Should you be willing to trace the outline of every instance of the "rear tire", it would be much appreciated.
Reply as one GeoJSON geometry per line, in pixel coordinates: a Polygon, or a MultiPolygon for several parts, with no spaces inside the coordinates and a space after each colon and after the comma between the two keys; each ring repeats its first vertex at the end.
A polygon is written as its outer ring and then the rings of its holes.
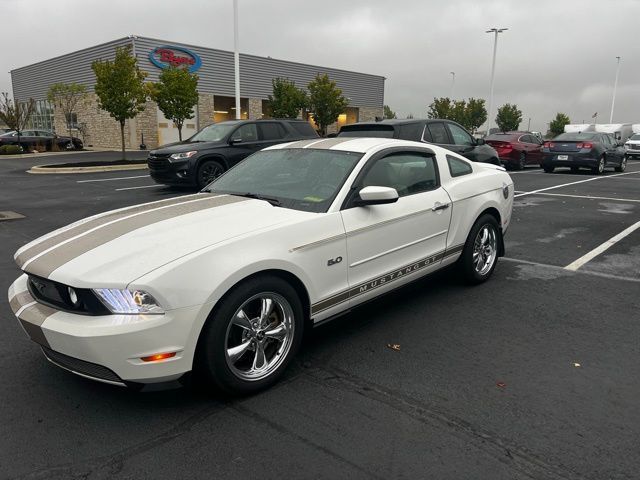
{"type": "Polygon", "coordinates": [[[618,172],[624,172],[626,169],[627,162],[627,158],[628,157],[624,156],[621,161],[621,162],[620,166],[615,167],[615,171],[618,172]]]}
{"type": "Polygon", "coordinates": [[[282,278],[271,275],[265,275],[250,279],[233,288],[216,307],[208,319],[200,335],[194,366],[195,372],[206,385],[213,386],[228,394],[241,395],[252,394],[269,387],[280,378],[299,349],[304,333],[304,313],[301,301],[295,289],[282,278]]]}
{"type": "Polygon", "coordinates": [[[224,168],[219,162],[212,160],[205,160],[199,165],[196,176],[196,184],[199,190],[203,189],[206,186],[218,177],[224,173],[224,168]]]}
{"type": "Polygon", "coordinates": [[[467,283],[474,284],[478,284],[487,280],[491,276],[496,266],[499,252],[500,240],[500,226],[494,217],[488,214],[484,214],[475,222],[468,236],[461,256],[458,262],[460,272],[467,283]]]}
{"type": "Polygon", "coordinates": [[[592,173],[598,175],[600,175],[604,173],[605,164],[605,160],[604,156],[601,156],[598,161],[598,162],[597,166],[592,168],[592,173]]]}
{"type": "Polygon", "coordinates": [[[579,167],[571,167],[571,172],[574,173],[578,173],[579,171],[579,167]]]}
{"type": "Polygon", "coordinates": [[[545,173],[553,173],[555,169],[553,166],[543,166],[543,169],[545,173]]]}
{"type": "Polygon", "coordinates": [[[518,162],[516,166],[516,169],[520,171],[525,169],[526,165],[526,154],[523,152],[521,152],[519,157],[518,162]]]}

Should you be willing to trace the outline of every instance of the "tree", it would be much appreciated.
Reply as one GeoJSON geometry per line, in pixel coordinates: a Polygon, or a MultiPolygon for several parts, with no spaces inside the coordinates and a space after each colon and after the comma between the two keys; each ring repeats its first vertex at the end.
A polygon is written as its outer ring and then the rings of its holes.
{"type": "Polygon", "coordinates": [[[305,108],[307,104],[307,94],[301,89],[296,87],[294,82],[284,78],[274,78],[272,81],[273,95],[268,96],[267,108],[271,116],[275,118],[296,118],[299,114],[301,109],[305,108]]]}
{"type": "Polygon", "coordinates": [[[481,99],[469,98],[466,107],[466,121],[465,126],[472,134],[476,132],[478,128],[486,122],[487,118],[487,111],[485,107],[485,100],[481,99]]]}
{"type": "Polygon", "coordinates": [[[327,126],[337,121],[339,115],[344,112],[348,105],[348,101],[342,94],[342,90],[338,88],[335,82],[329,79],[328,74],[318,75],[308,84],[309,98],[308,107],[313,111],[312,116],[319,129],[322,136],[326,135],[327,126]]]}
{"type": "Polygon", "coordinates": [[[451,101],[448,97],[443,97],[439,98],[434,98],[434,102],[429,105],[427,115],[428,119],[450,119],[452,106],[451,101]]]}
{"type": "Polygon", "coordinates": [[[391,109],[388,105],[384,105],[383,109],[384,113],[384,115],[383,113],[384,119],[396,119],[397,117],[395,112],[391,110],[391,109]]]}
{"type": "Polygon", "coordinates": [[[498,109],[496,119],[495,118],[496,123],[502,132],[518,130],[519,126],[522,121],[522,113],[515,104],[509,104],[507,103],[498,109]]]}
{"type": "Polygon", "coordinates": [[[564,132],[564,126],[571,123],[570,118],[566,114],[558,112],[554,119],[550,122],[549,127],[549,131],[554,137],[564,132]]]}
{"type": "Polygon", "coordinates": [[[178,129],[179,137],[179,141],[182,141],[182,128],[186,119],[194,118],[193,109],[198,102],[199,95],[197,90],[198,76],[194,73],[190,73],[186,67],[169,67],[161,72],[158,82],[149,85],[150,96],[157,103],[158,107],[163,113],[165,117],[173,122],[178,129]]]}
{"type": "Polygon", "coordinates": [[[92,63],[92,69],[96,77],[95,92],[98,98],[98,104],[100,108],[106,111],[120,124],[123,160],[125,157],[125,150],[124,129],[126,120],[134,118],[139,113],[144,110],[149,91],[144,81],[146,74],[138,68],[137,60],[131,53],[131,46],[116,48],[115,60],[97,60],[92,63]]]}
{"type": "Polygon", "coordinates": [[[18,144],[20,146],[22,130],[26,127],[35,109],[35,101],[31,98],[26,102],[14,102],[9,98],[9,94],[6,92],[2,92],[0,102],[0,118],[7,126],[9,128],[17,132],[18,144]]]}
{"type": "Polygon", "coordinates": [[[86,86],[80,84],[74,83],[67,84],[63,83],[57,83],[50,86],[47,96],[50,103],[61,110],[65,117],[69,137],[71,137],[72,120],[72,116],[75,111],[78,104],[86,100],[87,96],[87,91],[86,86]]]}

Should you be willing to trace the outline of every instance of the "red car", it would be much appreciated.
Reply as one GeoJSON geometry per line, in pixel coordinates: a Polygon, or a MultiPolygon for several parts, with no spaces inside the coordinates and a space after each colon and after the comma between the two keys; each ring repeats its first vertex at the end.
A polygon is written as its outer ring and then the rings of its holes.
{"type": "Polygon", "coordinates": [[[506,167],[521,170],[527,165],[533,165],[542,166],[542,153],[543,141],[534,135],[527,132],[507,132],[491,134],[485,138],[485,142],[490,145],[497,151],[500,161],[506,167]]]}

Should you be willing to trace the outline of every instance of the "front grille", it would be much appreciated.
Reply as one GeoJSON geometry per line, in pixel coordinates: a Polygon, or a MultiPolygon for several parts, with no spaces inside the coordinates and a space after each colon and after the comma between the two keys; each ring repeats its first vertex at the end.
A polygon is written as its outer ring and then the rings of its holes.
{"type": "Polygon", "coordinates": [[[640,150],[640,144],[629,144],[629,149],[636,150],[640,150]]]}
{"type": "Polygon", "coordinates": [[[29,278],[27,284],[30,294],[39,302],[50,306],[54,308],[74,313],[86,315],[107,315],[111,312],[97,298],[90,289],[85,289],[73,288],[78,298],[78,302],[75,305],[71,300],[68,286],[48,279],[29,274],[29,278]]]}
{"type": "Polygon", "coordinates": [[[148,158],[148,166],[150,170],[157,171],[164,171],[168,170],[170,165],[167,157],[163,157],[155,155],[150,155],[148,158]]]}
{"type": "Polygon", "coordinates": [[[93,363],[82,360],[57,352],[46,347],[42,346],[42,349],[45,356],[54,363],[61,367],[76,373],[82,374],[93,378],[123,384],[122,379],[115,373],[106,367],[93,363]]]}

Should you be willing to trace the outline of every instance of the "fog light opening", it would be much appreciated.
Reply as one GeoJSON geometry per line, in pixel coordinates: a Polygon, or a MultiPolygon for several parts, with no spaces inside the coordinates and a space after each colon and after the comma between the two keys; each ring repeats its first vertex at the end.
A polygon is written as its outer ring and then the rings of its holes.
{"type": "Polygon", "coordinates": [[[176,354],[176,352],[165,352],[167,353],[163,353],[155,354],[150,356],[142,357],[140,359],[145,362],[152,362],[164,360],[174,357],[176,354]]]}

